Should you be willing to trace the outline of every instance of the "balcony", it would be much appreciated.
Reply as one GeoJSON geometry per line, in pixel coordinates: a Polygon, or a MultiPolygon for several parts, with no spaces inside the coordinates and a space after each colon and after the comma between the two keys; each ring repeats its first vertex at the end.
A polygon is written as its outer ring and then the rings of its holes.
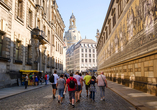
{"type": "Polygon", "coordinates": [[[46,40],[46,37],[48,36],[46,36],[44,31],[39,29],[37,28],[39,27],[35,28],[31,31],[31,33],[33,38],[38,39],[39,39],[39,40],[41,44],[46,44],[50,42],[46,40]]]}

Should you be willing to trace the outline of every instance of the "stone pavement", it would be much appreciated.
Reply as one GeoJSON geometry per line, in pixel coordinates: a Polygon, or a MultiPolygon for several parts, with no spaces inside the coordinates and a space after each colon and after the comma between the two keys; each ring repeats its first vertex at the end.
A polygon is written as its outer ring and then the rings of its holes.
{"type": "Polygon", "coordinates": [[[46,85],[44,84],[41,85],[41,84],[37,86],[28,86],[26,90],[25,87],[26,86],[19,86],[4,88],[0,89],[0,99],[6,98],[14,95],[18,95],[17,94],[29,91],[39,88],[43,87],[44,86],[46,85]]]}
{"type": "Polygon", "coordinates": [[[111,81],[108,81],[108,85],[110,89],[126,100],[132,104],[135,108],[143,110],[157,110],[157,97],[150,94],[146,93],[133,89],[130,88],[123,85],[118,84],[111,81]]]}
{"type": "MultiPolygon", "coordinates": [[[[109,89],[107,87],[106,92],[106,100],[104,101],[100,101],[99,93],[99,89],[97,87],[97,90],[95,102],[91,102],[89,98],[86,97],[86,95],[85,86],[83,89],[81,100],[80,102],[75,104],[75,108],[72,108],[69,104],[68,94],[67,92],[64,101],[63,99],[63,104],[61,105],[57,103],[57,99],[53,99],[52,96],[52,89],[51,85],[46,85],[48,86],[42,86],[44,87],[40,88],[25,92],[20,94],[5,98],[0,100],[0,110],[61,110],[61,109],[65,110],[69,110],[73,109],[78,110],[135,110],[135,108],[133,106],[118,95],[109,89]]],[[[58,90],[56,95],[57,97],[58,92],[58,90]]]]}

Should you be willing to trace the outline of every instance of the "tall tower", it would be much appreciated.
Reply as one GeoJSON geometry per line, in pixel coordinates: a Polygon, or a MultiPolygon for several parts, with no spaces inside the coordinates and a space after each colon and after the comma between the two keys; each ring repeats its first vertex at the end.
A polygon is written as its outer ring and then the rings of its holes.
{"type": "Polygon", "coordinates": [[[73,29],[76,28],[76,19],[74,15],[73,16],[73,12],[72,14],[69,21],[70,21],[70,24],[69,29],[73,29]]]}
{"type": "Polygon", "coordinates": [[[72,14],[70,17],[69,21],[70,23],[69,30],[65,32],[65,37],[64,35],[65,41],[66,46],[67,44],[67,48],[68,48],[72,45],[76,43],[80,40],[82,39],[81,36],[80,32],[77,30],[76,23],[76,19],[73,13],[72,14]]]}

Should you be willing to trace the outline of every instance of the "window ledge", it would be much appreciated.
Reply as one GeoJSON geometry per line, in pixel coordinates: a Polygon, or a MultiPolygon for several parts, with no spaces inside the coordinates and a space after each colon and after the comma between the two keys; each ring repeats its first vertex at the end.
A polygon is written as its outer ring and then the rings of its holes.
{"type": "Polygon", "coordinates": [[[19,60],[15,60],[14,63],[17,64],[22,64],[23,62],[19,60]]]}
{"type": "Polygon", "coordinates": [[[0,55],[0,61],[6,62],[10,62],[12,60],[9,58],[1,57],[0,55]]]}
{"type": "Polygon", "coordinates": [[[1,1],[0,0],[0,4],[5,7],[9,12],[11,9],[5,2],[1,1]]]}
{"type": "Polygon", "coordinates": [[[18,15],[15,20],[20,23],[20,24],[24,26],[24,22],[18,15]]]}

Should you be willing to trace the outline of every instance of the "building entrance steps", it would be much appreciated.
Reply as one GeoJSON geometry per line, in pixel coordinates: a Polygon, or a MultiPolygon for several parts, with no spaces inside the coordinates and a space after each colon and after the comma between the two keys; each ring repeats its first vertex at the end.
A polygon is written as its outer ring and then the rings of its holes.
{"type": "Polygon", "coordinates": [[[11,96],[19,94],[25,92],[40,88],[44,86],[46,86],[44,82],[42,85],[40,84],[37,86],[28,86],[26,90],[25,87],[26,86],[18,86],[5,88],[1,88],[0,91],[0,100],[11,96]]]}
{"type": "Polygon", "coordinates": [[[114,82],[108,80],[107,83],[108,81],[108,88],[115,92],[116,93],[124,99],[131,103],[134,107],[135,105],[135,108],[142,110],[157,110],[157,96],[154,96],[150,94],[146,93],[130,88],[123,85],[118,84],[114,82]]]}

